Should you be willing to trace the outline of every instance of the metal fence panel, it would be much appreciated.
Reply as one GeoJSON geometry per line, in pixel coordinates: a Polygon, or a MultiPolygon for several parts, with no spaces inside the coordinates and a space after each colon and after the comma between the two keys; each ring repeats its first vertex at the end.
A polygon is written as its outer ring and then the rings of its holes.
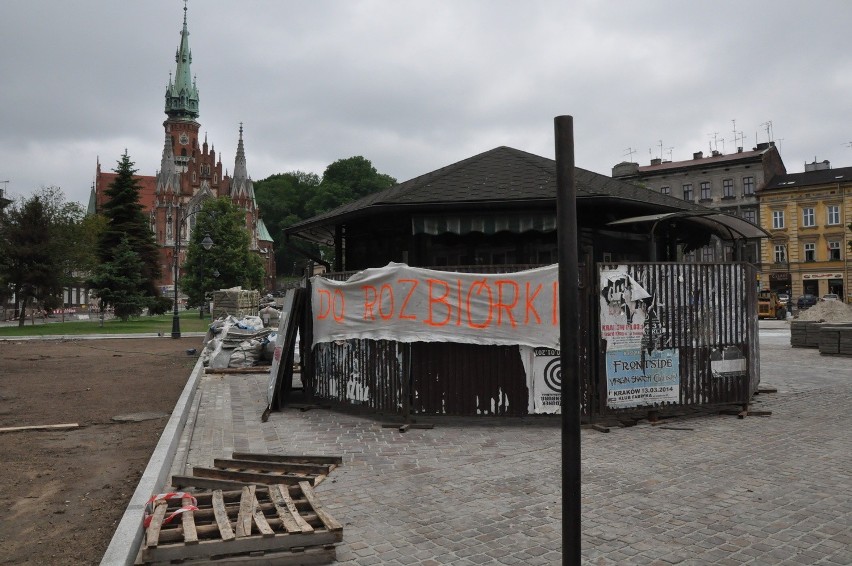
{"type": "MultiPolygon", "coordinates": [[[[744,263],[718,264],[684,263],[624,263],[628,274],[656,299],[663,337],[663,348],[678,350],[680,376],[679,405],[692,406],[731,403],[747,404],[759,382],[758,344],[755,303],[756,293],[756,271],[752,265],[744,263]],[[739,372],[718,371],[718,362],[742,359],[743,370],[739,372]]],[[[604,415],[654,408],[646,406],[629,409],[617,409],[606,406],[606,389],[607,369],[603,361],[607,343],[600,335],[600,312],[593,313],[598,337],[598,401],[595,405],[604,415]]],[[[598,275],[603,266],[599,264],[598,275]]]]}

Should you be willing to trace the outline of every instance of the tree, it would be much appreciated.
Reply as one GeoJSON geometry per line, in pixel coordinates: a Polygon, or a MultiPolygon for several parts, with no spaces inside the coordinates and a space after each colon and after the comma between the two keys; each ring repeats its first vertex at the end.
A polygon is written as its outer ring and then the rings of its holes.
{"type": "Polygon", "coordinates": [[[259,289],[263,286],[264,272],[264,264],[262,259],[250,249],[251,240],[245,225],[245,212],[241,210],[226,196],[206,201],[195,215],[195,225],[190,236],[184,268],[185,273],[179,283],[181,289],[188,297],[189,305],[204,305],[206,295],[215,289],[239,286],[248,289],[259,289]],[[208,250],[203,249],[202,242],[206,235],[214,241],[212,247],[208,250]]]}
{"type": "Polygon", "coordinates": [[[378,173],[370,161],[360,155],[336,161],[327,167],[321,180],[314,174],[307,174],[299,171],[274,175],[255,183],[254,187],[262,217],[275,241],[277,273],[285,275],[299,275],[302,270],[298,267],[306,261],[304,254],[297,253],[297,248],[314,257],[319,257],[322,251],[318,245],[298,240],[284,243],[282,230],[296,223],[396,184],[396,180],[389,175],[378,173]]]}
{"type": "Polygon", "coordinates": [[[338,160],[328,166],[323,175],[322,181],[316,193],[307,204],[307,209],[311,216],[327,211],[375,192],[388,188],[396,183],[396,179],[388,175],[378,173],[369,160],[361,156],[357,156],[338,160]]]}
{"type": "Polygon", "coordinates": [[[100,236],[98,247],[98,256],[101,263],[111,263],[114,259],[114,254],[122,239],[126,237],[130,246],[138,255],[141,261],[141,274],[140,287],[147,296],[158,296],[156,283],[161,274],[159,264],[159,253],[154,237],[140,203],[140,188],[135,175],[135,170],[126,150],[113,171],[118,175],[105,192],[107,199],[104,203],[102,213],[106,220],[106,226],[100,236]]]}
{"type": "Polygon", "coordinates": [[[319,246],[305,241],[290,241],[285,244],[283,234],[285,228],[311,216],[307,209],[307,204],[319,186],[320,180],[316,174],[297,171],[291,173],[277,174],[255,183],[254,187],[261,216],[274,241],[277,274],[293,277],[301,273],[301,266],[307,261],[305,253],[315,256],[319,255],[319,246]],[[303,250],[299,254],[296,249],[303,250]]]}
{"type": "Polygon", "coordinates": [[[101,264],[96,268],[89,281],[91,288],[100,299],[102,312],[107,306],[112,306],[116,316],[125,322],[132,316],[138,316],[149,299],[143,291],[143,262],[131,245],[128,237],[122,238],[114,252],[112,260],[101,264]]]}
{"type": "Polygon", "coordinates": [[[60,295],[66,281],[67,265],[63,254],[68,244],[61,236],[68,236],[66,221],[73,223],[73,216],[61,217],[62,208],[56,206],[63,203],[60,191],[52,189],[45,189],[5,211],[0,227],[0,282],[10,287],[15,296],[19,327],[24,325],[27,305],[35,301],[50,302],[51,298],[60,295]]]}

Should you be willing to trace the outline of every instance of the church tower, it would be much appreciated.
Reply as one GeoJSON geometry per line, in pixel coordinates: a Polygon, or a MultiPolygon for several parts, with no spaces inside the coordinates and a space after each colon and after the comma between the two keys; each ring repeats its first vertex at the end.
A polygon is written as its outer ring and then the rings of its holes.
{"type": "MultiPolygon", "coordinates": [[[[170,73],[165,95],[164,140],[160,168],[154,176],[140,174],[136,177],[141,187],[140,196],[158,245],[162,276],[159,289],[167,295],[173,292],[175,269],[174,249],[177,239],[180,256],[177,260],[177,267],[183,264],[187,246],[196,218],[191,213],[200,208],[206,199],[227,196],[241,209],[245,211],[245,225],[251,236],[251,250],[263,258],[266,268],[265,288],[272,289],[275,283],[275,269],[272,239],[261,218],[257,206],[251,178],[248,174],[243,138],[243,127],[241,122],[233,177],[224,176],[221,154],[217,157],[215,149],[207,140],[207,133],[200,141],[199,94],[195,78],[191,72],[192,54],[189,43],[186,0],[184,0],[182,29],[176,53],[174,75],[170,73]]],[[[102,171],[98,160],[90,210],[96,213],[103,205],[106,190],[116,174],[102,171]]]]}

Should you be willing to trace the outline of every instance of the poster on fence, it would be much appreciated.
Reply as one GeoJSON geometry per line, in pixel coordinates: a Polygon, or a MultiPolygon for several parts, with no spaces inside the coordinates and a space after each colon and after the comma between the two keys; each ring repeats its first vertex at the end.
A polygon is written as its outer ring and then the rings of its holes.
{"type": "Polygon", "coordinates": [[[561,368],[560,351],[552,348],[532,348],[520,345],[520,353],[527,377],[527,384],[529,392],[529,399],[528,412],[538,414],[557,414],[561,413],[562,372],[561,368]]]}
{"type": "Polygon", "coordinates": [[[391,263],[385,267],[366,269],[343,281],[334,281],[317,276],[311,279],[312,287],[313,334],[315,343],[349,339],[393,340],[400,342],[450,342],[476,344],[517,345],[559,348],[559,332],[558,273],[556,265],[518,272],[494,274],[448,272],[411,267],[405,264],[391,263]]]}
{"type": "Polygon", "coordinates": [[[645,322],[653,302],[652,295],[628,273],[627,267],[622,265],[614,268],[600,268],[600,324],[601,338],[607,342],[607,351],[620,350],[637,350],[641,348],[646,329],[645,322]]]}
{"type": "Polygon", "coordinates": [[[677,348],[651,351],[637,350],[623,350],[606,352],[607,406],[611,408],[628,408],[642,406],[650,406],[667,403],[677,403],[679,399],[679,352],[677,348]]]}

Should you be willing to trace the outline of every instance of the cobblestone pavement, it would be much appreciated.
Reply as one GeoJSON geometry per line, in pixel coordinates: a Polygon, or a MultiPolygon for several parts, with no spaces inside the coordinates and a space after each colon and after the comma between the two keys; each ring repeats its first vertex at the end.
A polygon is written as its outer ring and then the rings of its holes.
{"type": "MultiPolygon", "coordinates": [[[[604,433],[582,430],[582,562],[597,565],[634,564],[762,564],[771,565],[852,564],[852,373],[848,359],[822,356],[815,350],[790,348],[788,325],[760,323],[762,387],[776,387],[779,392],[757,395],[755,409],[773,411],[770,417],[700,416],[655,426],[645,423],[604,433]]],[[[500,419],[437,419],[435,429],[401,432],[370,418],[325,410],[274,412],[266,424],[259,421],[265,405],[266,375],[205,376],[196,400],[197,413],[190,416],[173,472],[196,465],[211,465],[214,457],[229,457],[232,451],[342,455],[345,461],[317,490],[324,505],[344,526],[344,540],[337,549],[339,563],[353,565],[552,565],[561,563],[561,463],[559,418],[500,419]]]]}

